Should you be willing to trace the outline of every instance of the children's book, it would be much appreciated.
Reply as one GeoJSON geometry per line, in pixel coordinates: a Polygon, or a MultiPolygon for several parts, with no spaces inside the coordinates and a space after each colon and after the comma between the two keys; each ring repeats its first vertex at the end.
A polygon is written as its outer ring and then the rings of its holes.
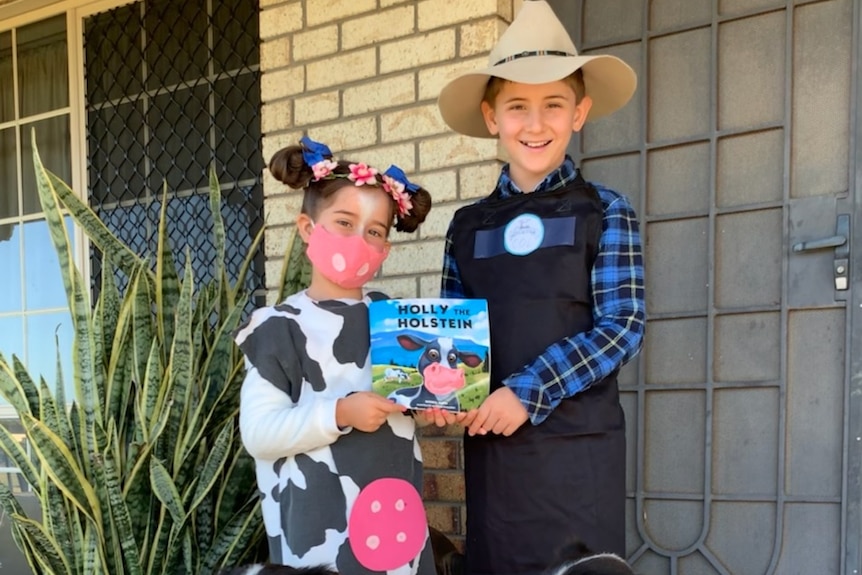
{"type": "Polygon", "coordinates": [[[465,411],[478,407],[490,392],[490,340],[487,305],[486,299],[473,299],[412,298],[375,301],[368,306],[371,337],[372,390],[411,409],[426,409],[434,407],[454,412],[465,411]]]}

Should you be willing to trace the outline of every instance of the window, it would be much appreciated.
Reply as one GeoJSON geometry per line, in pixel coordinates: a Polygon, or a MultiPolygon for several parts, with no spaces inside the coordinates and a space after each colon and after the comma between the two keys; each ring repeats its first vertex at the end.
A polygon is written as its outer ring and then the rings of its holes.
{"type": "MultiPolygon", "coordinates": [[[[260,111],[258,5],[248,0],[186,0],[145,0],[88,17],[84,21],[85,90],[90,203],[112,231],[141,254],[155,254],[157,246],[157,231],[163,185],[167,185],[168,234],[180,268],[189,249],[196,281],[212,279],[214,251],[208,195],[208,175],[211,164],[216,167],[223,194],[222,212],[228,237],[226,268],[233,281],[263,220],[262,169],[260,111]]],[[[264,256],[262,248],[257,255],[246,288],[264,298],[264,256]]],[[[94,252],[92,259],[94,290],[98,290],[99,258],[94,252]]]]}
{"type": "MultiPolygon", "coordinates": [[[[58,265],[39,200],[32,163],[32,132],[34,128],[43,164],[67,181],[71,180],[71,144],[68,69],[68,39],[65,14],[0,32],[0,259],[5,277],[0,284],[0,351],[9,361],[13,354],[19,357],[35,377],[42,375],[52,388],[55,381],[58,349],[65,374],[71,372],[72,326],[58,265]]],[[[0,417],[10,417],[15,413],[7,403],[0,399],[0,417]]],[[[71,393],[71,381],[66,377],[67,393],[71,393]]],[[[70,237],[73,226],[68,222],[70,237]]]]}

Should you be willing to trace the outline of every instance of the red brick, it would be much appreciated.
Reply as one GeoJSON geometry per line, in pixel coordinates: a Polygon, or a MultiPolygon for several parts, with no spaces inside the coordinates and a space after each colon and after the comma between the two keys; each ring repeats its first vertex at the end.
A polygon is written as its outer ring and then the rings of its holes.
{"type": "Polygon", "coordinates": [[[463,502],[465,497],[465,490],[463,474],[459,472],[443,471],[426,471],[424,475],[424,491],[423,496],[426,501],[447,502],[463,502]]]}
{"type": "Polygon", "coordinates": [[[432,438],[434,439],[420,439],[420,445],[425,469],[457,469],[460,458],[459,453],[459,441],[452,439],[432,438]]]}
{"type": "Polygon", "coordinates": [[[432,527],[449,536],[460,532],[460,507],[456,505],[429,503],[425,505],[428,524],[432,527]]]}

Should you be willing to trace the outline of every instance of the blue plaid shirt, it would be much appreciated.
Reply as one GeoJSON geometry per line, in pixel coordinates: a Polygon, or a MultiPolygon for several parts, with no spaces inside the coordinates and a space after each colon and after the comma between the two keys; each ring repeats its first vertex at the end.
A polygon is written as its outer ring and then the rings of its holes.
{"type": "MultiPolygon", "coordinates": [[[[602,233],[597,257],[591,273],[591,290],[593,298],[593,329],[555,342],[531,363],[503,380],[504,384],[515,392],[526,408],[533,424],[540,424],[561,401],[587,389],[633,358],[640,351],[645,327],[644,272],[640,235],[636,215],[627,198],[609,189],[594,184],[600,196],[603,208],[602,233]]],[[[456,261],[452,255],[452,230],[450,226],[445,245],[442,279],[441,298],[465,297],[456,261]]],[[[563,164],[543,180],[532,193],[539,193],[558,189],[570,183],[577,176],[574,163],[568,155],[563,164]]],[[[506,164],[497,183],[501,199],[522,192],[511,179],[506,164]]]]}

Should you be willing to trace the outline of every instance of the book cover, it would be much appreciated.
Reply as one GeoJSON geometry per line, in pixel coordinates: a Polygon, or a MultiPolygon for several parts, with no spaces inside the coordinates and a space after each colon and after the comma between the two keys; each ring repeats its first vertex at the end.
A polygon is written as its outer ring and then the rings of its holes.
{"type": "Polygon", "coordinates": [[[478,407],[488,394],[490,385],[490,341],[487,302],[482,299],[413,298],[376,301],[369,304],[369,317],[371,341],[372,390],[411,409],[426,409],[435,407],[454,412],[465,411],[478,407]]]}

